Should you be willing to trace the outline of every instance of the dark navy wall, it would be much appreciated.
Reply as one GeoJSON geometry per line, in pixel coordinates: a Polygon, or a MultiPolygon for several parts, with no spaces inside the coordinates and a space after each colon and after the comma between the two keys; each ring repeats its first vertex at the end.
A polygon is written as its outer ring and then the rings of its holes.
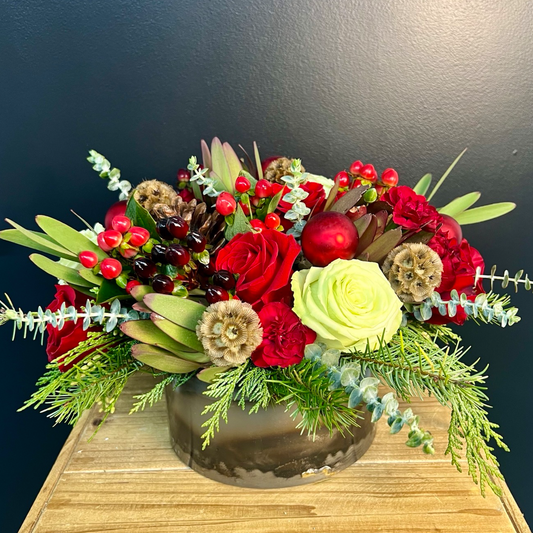
{"type": "MultiPolygon", "coordinates": [[[[71,208],[92,222],[102,219],[106,206],[116,200],[84,160],[90,147],[102,152],[134,182],[147,176],[170,180],[191,154],[199,154],[199,140],[217,135],[228,141],[248,145],[257,139],[264,155],[280,153],[302,157],[305,167],[330,176],[357,157],[382,169],[391,166],[398,170],[403,181],[411,185],[426,172],[440,174],[466,145],[470,148],[437,198],[442,204],[458,194],[480,189],[485,201],[517,200],[518,209],[503,219],[465,228],[465,235],[480,249],[489,265],[494,263],[513,272],[521,268],[533,272],[532,232],[533,170],[533,14],[528,0],[465,1],[402,0],[374,2],[339,0],[92,0],[3,0],[0,4],[0,215],[31,226],[33,214],[44,213],[75,224],[71,208]]],[[[9,342],[10,331],[0,331],[0,352],[2,357],[3,467],[2,532],[17,530],[50,468],[68,432],[35,412],[14,413],[31,392],[45,362],[43,348],[31,341],[9,342]]],[[[513,454],[500,454],[504,474],[523,511],[531,522],[531,400],[533,295],[519,293],[515,300],[525,321],[509,329],[466,327],[461,332],[474,347],[468,357],[490,361],[492,417],[501,427],[513,454]]],[[[0,288],[25,310],[47,303],[53,295],[52,280],[29,263],[26,251],[4,243],[0,247],[0,288]]]]}

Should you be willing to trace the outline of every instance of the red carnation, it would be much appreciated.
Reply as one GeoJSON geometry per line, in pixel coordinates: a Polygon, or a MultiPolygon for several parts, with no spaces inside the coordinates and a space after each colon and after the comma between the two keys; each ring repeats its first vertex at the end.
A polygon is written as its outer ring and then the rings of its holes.
{"type": "Polygon", "coordinates": [[[293,264],[301,249],[293,237],[275,230],[264,230],[259,233],[248,232],[236,235],[218,254],[216,261],[216,270],[227,270],[231,273],[239,276],[236,285],[236,295],[242,300],[251,304],[257,313],[266,303],[281,301],[290,303],[292,296],[290,285],[290,279],[293,272],[293,264]]]}
{"type": "Polygon", "coordinates": [[[391,187],[383,196],[382,199],[393,207],[393,222],[406,229],[415,231],[417,232],[421,230],[434,233],[439,225],[442,221],[442,217],[437,211],[435,207],[430,205],[424,196],[416,194],[416,192],[409,187],[405,186],[391,187]]]}
{"type": "Polygon", "coordinates": [[[265,305],[259,313],[259,317],[263,328],[263,340],[261,344],[252,354],[251,359],[256,366],[265,368],[272,366],[285,367],[299,363],[303,359],[305,346],[312,343],[316,340],[316,333],[302,323],[298,317],[289,306],[280,302],[273,302],[265,305]]]}

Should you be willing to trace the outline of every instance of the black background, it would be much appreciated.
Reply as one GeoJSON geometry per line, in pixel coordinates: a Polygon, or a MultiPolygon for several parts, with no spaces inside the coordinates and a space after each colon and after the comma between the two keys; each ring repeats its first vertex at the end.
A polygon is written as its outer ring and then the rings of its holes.
{"type": "MultiPolygon", "coordinates": [[[[528,0],[484,1],[403,0],[374,2],[304,0],[58,1],[2,0],[0,6],[0,215],[31,227],[34,214],[48,214],[76,226],[70,208],[92,222],[102,220],[107,206],[117,199],[84,160],[91,147],[105,154],[132,182],[153,177],[170,181],[191,154],[199,155],[199,140],[217,135],[233,144],[259,142],[263,156],[278,154],[301,157],[307,169],[330,176],[357,158],[374,163],[379,171],[390,165],[397,169],[403,182],[411,185],[427,171],[438,177],[465,146],[470,149],[435,199],[438,206],[470,190],[483,190],[483,202],[518,201],[518,208],[503,219],[464,228],[465,236],[482,252],[488,266],[495,263],[514,272],[522,267],[532,273],[531,203],[533,198],[532,15],[528,0]]],[[[45,363],[44,349],[31,340],[10,342],[9,327],[0,330],[3,465],[2,532],[17,531],[69,431],[35,412],[14,413],[30,393],[45,363]]],[[[499,454],[503,472],[522,510],[531,522],[531,397],[533,296],[522,291],[514,298],[524,320],[510,330],[470,324],[460,331],[474,347],[467,357],[490,362],[491,419],[499,423],[512,452],[499,454]]],[[[48,303],[53,295],[53,280],[29,263],[27,251],[2,242],[0,249],[0,286],[26,311],[48,303]]]]}

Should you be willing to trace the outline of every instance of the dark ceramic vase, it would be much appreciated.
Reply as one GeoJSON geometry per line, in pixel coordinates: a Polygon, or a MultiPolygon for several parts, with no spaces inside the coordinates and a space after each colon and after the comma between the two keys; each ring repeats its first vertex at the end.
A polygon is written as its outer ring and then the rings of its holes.
{"type": "Polygon", "coordinates": [[[337,430],[331,436],[327,429],[321,428],[314,439],[296,428],[299,419],[293,420],[282,404],[264,410],[260,409],[257,414],[248,414],[250,406],[244,411],[235,403],[230,408],[227,424],[221,421],[220,430],[210,444],[203,451],[201,435],[206,431],[201,426],[208,416],[200,414],[210,400],[202,393],[208,385],[194,378],[176,389],[169,386],[166,390],[170,434],[172,446],[179,459],[202,475],[219,482],[244,487],[261,489],[290,487],[320,481],[350,466],[366,452],[374,437],[374,425],[370,420],[370,414],[367,410],[359,427],[352,427],[353,436],[346,433],[344,438],[337,430]]]}

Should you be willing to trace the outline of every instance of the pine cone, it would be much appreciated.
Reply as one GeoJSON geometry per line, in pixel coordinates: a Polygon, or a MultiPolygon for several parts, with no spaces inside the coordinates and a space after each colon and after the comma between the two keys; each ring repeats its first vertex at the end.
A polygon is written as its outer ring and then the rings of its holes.
{"type": "Polygon", "coordinates": [[[148,180],[140,183],[133,192],[133,196],[138,203],[148,211],[152,213],[155,206],[159,204],[168,205],[173,205],[177,196],[176,192],[169,184],[156,180],[148,180]]]}
{"type": "Polygon", "coordinates": [[[429,297],[435,289],[440,285],[443,268],[442,262],[438,254],[426,245],[419,243],[407,243],[393,249],[385,259],[382,269],[400,300],[407,303],[419,303],[429,297]]]}
{"type": "Polygon", "coordinates": [[[158,220],[178,215],[182,217],[188,224],[190,229],[198,231],[205,236],[208,244],[211,245],[210,254],[215,254],[223,245],[225,241],[224,237],[225,223],[224,217],[214,209],[208,213],[206,203],[202,202],[198,203],[195,198],[189,202],[185,202],[181,196],[177,195],[172,205],[162,204],[155,205],[153,209],[153,215],[158,220]]]}
{"type": "MultiPolygon", "coordinates": [[[[284,182],[280,179],[284,176],[288,175],[292,175],[291,171],[291,164],[293,160],[285,157],[281,157],[271,162],[267,167],[264,172],[264,179],[273,182],[284,184],[284,182]]],[[[305,172],[304,166],[301,166],[301,171],[305,172]]]]}

